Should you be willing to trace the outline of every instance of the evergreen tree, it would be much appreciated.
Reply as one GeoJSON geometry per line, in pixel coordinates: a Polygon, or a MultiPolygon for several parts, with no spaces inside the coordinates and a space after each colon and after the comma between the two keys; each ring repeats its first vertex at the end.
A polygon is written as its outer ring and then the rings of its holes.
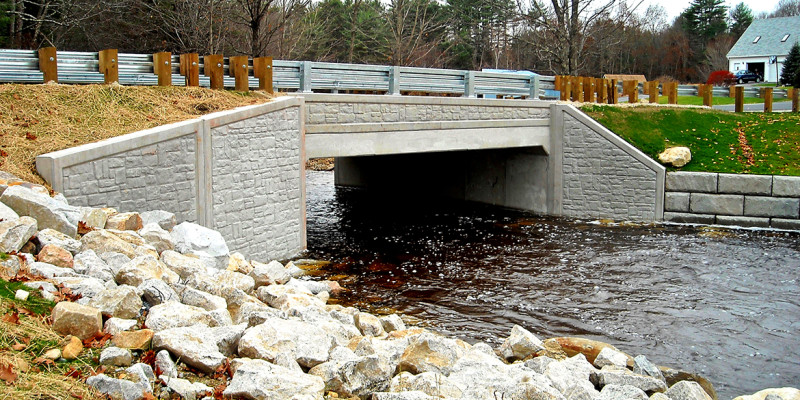
{"type": "Polygon", "coordinates": [[[730,12],[730,19],[731,23],[730,30],[731,34],[737,39],[742,35],[752,22],[754,18],[751,10],[747,5],[740,1],[730,12]]]}
{"type": "Polygon", "coordinates": [[[784,63],[780,80],[781,84],[795,87],[796,88],[800,88],[800,43],[796,42],[792,47],[784,63]]]}
{"type": "Polygon", "coordinates": [[[684,28],[689,34],[706,41],[712,39],[727,30],[727,24],[726,20],[727,8],[724,4],[724,0],[693,0],[689,7],[683,12],[684,22],[684,28]]]}

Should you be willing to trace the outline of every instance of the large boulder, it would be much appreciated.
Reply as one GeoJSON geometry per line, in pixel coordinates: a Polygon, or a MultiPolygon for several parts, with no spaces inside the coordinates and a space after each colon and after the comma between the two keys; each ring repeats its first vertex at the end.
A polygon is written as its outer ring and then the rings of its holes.
{"type": "Polygon", "coordinates": [[[209,266],[219,269],[226,269],[229,263],[229,257],[230,253],[224,239],[220,233],[214,230],[189,222],[183,222],[173,228],[171,234],[175,244],[175,249],[180,253],[185,253],[195,254],[209,266]]]}
{"type": "Polygon", "coordinates": [[[302,373],[261,360],[243,359],[235,359],[232,363],[232,367],[235,371],[232,379],[223,393],[224,398],[259,399],[323,400],[324,381],[319,377],[302,373]]]}
{"type": "Polygon", "coordinates": [[[408,392],[419,391],[431,396],[457,399],[462,398],[462,393],[460,389],[443,375],[432,371],[426,372],[416,375],[406,372],[402,372],[391,379],[390,392],[408,392]]]}
{"type": "Polygon", "coordinates": [[[139,295],[134,287],[126,285],[121,285],[114,289],[107,290],[100,293],[95,296],[89,301],[88,305],[97,308],[104,314],[118,318],[125,319],[137,319],[143,304],[139,295]]]}
{"type": "Polygon", "coordinates": [[[74,261],[72,253],[61,247],[55,244],[49,244],[42,247],[42,248],[37,255],[37,260],[64,268],[73,268],[74,261]]]}
{"type": "Polygon", "coordinates": [[[258,299],[268,304],[272,307],[285,311],[292,309],[310,307],[317,307],[322,308],[325,306],[325,302],[318,298],[312,295],[310,291],[304,290],[294,287],[290,287],[283,285],[270,285],[258,288],[256,295],[258,299]]]}
{"type": "Polygon", "coordinates": [[[671,165],[677,168],[683,167],[691,161],[691,152],[689,148],[685,147],[672,147],[667,149],[658,155],[659,161],[664,164],[671,165]]]}
{"type": "Polygon", "coordinates": [[[394,370],[386,358],[378,355],[358,356],[345,347],[337,347],[331,354],[331,360],[311,368],[309,374],[321,377],[324,381],[326,390],[335,392],[342,396],[357,396],[363,398],[376,391],[383,391],[387,389],[394,370]]]}
{"type": "Polygon", "coordinates": [[[138,290],[142,292],[142,298],[151,306],[173,301],[180,301],[179,295],[165,282],[159,279],[150,279],[138,286],[138,290]]]}
{"type": "Polygon", "coordinates": [[[629,356],[615,349],[608,347],[601,350],[598,354],[593,363],[596,367],[601,368],[605,366],[612,366],[621,368],[625,368],[629,360],[629,356]]]}
{"type": "Polygon", "coordinates": [[[364,336],[371,336],[378,337],[387,335],[379,318],[369,313],[359,312],[354,317],[354,321],[355,325],[364,336]]]}
{"type": "Polygon", "coordinates": [[[71,335],[78,337],[82,340],[93,336],[101,331],[102,327],[102,318],[100,310],[96,308],[82,305],[70,302],[61,301],[52,310],[53,330],[64,336],[71,335]]]}
{"type": "Polygon", "coordinates": [[[237,325],[211,328],[201,325],[173,328],[164,330],[156,333],[153,338],[152,345],[156,351],[167,350],[182,362],[205,373],[209,373],[214,371],[223,364],[227,357],[235,354],[237,345],[247,325],[237,325]]]}
{"type": "Polygon", "coordinates": [[[6,253],[19,251],[31,237],[35,235],[38,228],[37,221],[30,217],[24,216],[20,218],[4,221],[0,221],[0,252],[6,253]]]}
{"type": "Polygon", "coordinates": [[[671,386],[664,394],[672,400],[713,400],[700,385],[699,383],[691,381],[680,381],[671,386]]]}
{"type": "Polygon", "coordinates": [[[398,367],[398,371],[406,371],[417,374],[429,371],[433,371],[444,375],[448,375],[456,361],[466,353],[469,345],[465,343],[434,334],[430,333],[425,333],[412,337],[400,360],[398,367]]]}
{"type": "Polygon", "coordinates": [[[640,389],[633,386],[621,385],[605,385],[600,392],[600,396],[596,397],[597,400],[648,400],[648,397],[646,393],[640,389]]]}
{"type": "Polygon", "coordinates": [[[149,224],[154,223],[158,224],[161,228],[167,231],[171,231],[175,226],[177,222],[175,214],[167,211],[159,210],[150,211],[142,212],[140,215],[143,225],[145,226],[149,224]]]}
{"type": "Polygon", "coordinates": [[[251,292],[255,285],[253,278],[240,273],[226,270],[215,270],[212,275],[198,274],[193,275],[186,280],[187,285],[206,292],[214,294],[218,294],[226,288],[235,288],[247,292],[251,292]]]}
{"type": "Polygon", "coordinates": [[[176,283],[179,279],[179,275],[170,270],[167,266],[152,255],[146,255],[133,258],[130,262],[121,267],[118,271],[115,278],[117,283],[129,285],[137,287],[146,281],[152,279],[157,279],[162,280],[170,284],[176,283]]]}
{"type": "Polygon", "coordinates": [[[614,370],[604,370],[606,369],[592,373],[591,380],[597,387],[603,387],[607,385],[634,386],[645,392],[663,392],[667,390],[666,383],[662,380],[657,379],[652,377],[635,374],[626,369],[614,370]]]}
{"type": "Polygon", "coordinates": [[[186,286],[180,288],[177,292],[180,297],[181,302],[186,305],[202,308],[206,310],[227,309],[228,305],[224,298],[199,290],[186,286]]]}
{"type": "Polygon", "coordinates": [[[39,229],[51,228],[63,233],[68,236],[74,238],[77,233],[77,224],[80,217],[80,210],[76,207],[72,207],[56,200],[45,194],[39,193],[26,187],[19,185],[8,187],[0,197],[0,201],[12,209],[20,216],[28,216],[34,218],[38,223],[39,229]]]}
{"type": "Polygon", "coordinates": [[[106,222],[105,229],[113,229],[123,231],[137,231],[141,229],[143,225],[142,220],[139,214],[135,212],[130,212],[128,213],[120,213],[109,216],[106,222]]]}
{"type": "Polygon", "coordinates": [[[192,276],[200,274],[207,275],[209,274],[208,268],[200,259],[195,256],[187,256],[171,250],[167,250],[160,254],[160,260],[171,270],[178,274],[182,280],[186,280],[192,276]]]}
{"type": "Polygon", "coordinates": [[[8,221],[17,219],[20,217],[19,216],[14,210],[2,203],[0,203],[0,220],[4,221],[8,221]]]}
{"type": "Polygon", "coordinates": [[[89,377],[86,382],[90,386],[99,392],[109,396],[110,399],[133,400],[145,399],[145,393],[151,393],[138,383],[123,379],[119,379],[113,378],[101,373],[97,375],[89,377]]]}
{"type": "Polygon", "coordinates": [[[116,235],[106,230],[95,230],[84,235],[81,239],[81,247],[80,251],[93,250],[96,254],[100,255],[111,252],[124,254],[126,256],[133,259],[136,255],[135,250],[133,245],[127,242],[116,235]]]}
{"type": "Polygon", "coordinates": [[[159,254],[160,254],[167,250],[173,250],[175,246],[173,239],[169,232],[163,229],[156,223],[151,223],[144,226],[138,233],[144,239],[146,243],[154,247],[159,254]]]}
{"type": "Polygon", "coordinates": [[[322,330],[314,325],[300,321],[272,318],[257,326],[248,329],[240,340],[238,350],[240,356],[267,360],[272,361],[276,360],[281,353],[292,353],[298,364],[307,368],[311,368],[328,360],[330,352],[333,346],[333,339],[322,330]]]}
{"type": "Polygon", "coordinates": [[[751,395],[745,395],[734,398],[734,400],[765,400],[768,396],[773,398],[778,397],[784,400],[800,400],[800,389],[789,387],[785,387],[783,388],[771,388],[762,390],[751,395]]]}
{"type": "Polygon", "coordinates": [[[499,350],[502,355],[508,360],[518,359],[519,360],[524,359],[539,351],[544,350],[544,346],[541,340],[528,331],[518,325],[514,325],[509,337],[504,341],[499,350]]]}
{"type": "Polygon", "coordinates": [[[107,290],[105,283],[96,278],[81,276],[65,276],[61,277],[52,277],[52,281],[69,289],[73,294],[77,294],[83,297],[77,301],[84,303],[104,292],[107,290]]]}
{"type": "Polygon", "coordinates": [[[182,304],[176,301],[171,301],[151,307],[145,322],[146,326],[156,332],[178,327],[183,327],[196,325],[211,326],[209,327],[231,325],[232,321],[226,309],[210,311],[197,307],[182,304]],[[220,321],[218,314],[220,312],[224,313],[227,318],[220,321]]]}
{"type": "Polygon", "coordinates": [[[73,258],[73,269],[78,273],[99,279],[105,282],[113,281],[115,276],[114,270],[101,258],[92,250],[87,250],[77,253],[73,258]]]}
{"type": "Polygon", "coordinates": [[[280,262],[272,261],[266,264],[255,261],[251,263],[254,268],[247,274],[254,279],[255,285],[256,288],[267,285],[278,284],[284,284],[291,278],[288,272],[280,262]]]}
{"type": "Polygon", "coordinates": [[[112,346],[105,349],[100,353],[99,363],[102,365],[107,365],[121,367],[127,367],[131,365],[133,360],[132,354],[130,350],[112,346]]]}
{"type": "Polygon", "coordinates": [[[104,229],[109,216],[115,214],[116,210],[107,208],[101,209],[102,208],[83,207],[81,210],[81,214],[80,221],[85,228],[96,229],[104,229]]]}
{"type": "Polygon", "coordinates": [[[32,275],[50,279],[57,277],[76,277],[79,275],[73,270],[69,268],[63,268],[55,266],[51,264],[40,262],[35,262],[28,264],[28,272],[32,275]]]}
{"type": "Polygon", "coordinates": [[[36,235],[41,246],[45,246],[49,244],[54,244],[67,250],[73,254],[80,252],[81,242],[60,232],[50,228],[46,228],[39,231],[36,235]]]}

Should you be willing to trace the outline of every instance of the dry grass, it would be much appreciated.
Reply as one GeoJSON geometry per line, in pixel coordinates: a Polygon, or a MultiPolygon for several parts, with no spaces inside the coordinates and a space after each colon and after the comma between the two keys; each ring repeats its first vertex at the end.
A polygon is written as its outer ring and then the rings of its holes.
{"type": "Polygon", "coordinates": [[[0,168],[30,182],[44,184],[36,172],[34,162],[36,156],[42,154],[97,141],[169,123],[195,118],[204,114],[269,101],[269,95],[257,92],[244,93],[196,88],[172,87],[125,87],[117,85],[32,85],[2,84],[0,88],[0,168]]]}

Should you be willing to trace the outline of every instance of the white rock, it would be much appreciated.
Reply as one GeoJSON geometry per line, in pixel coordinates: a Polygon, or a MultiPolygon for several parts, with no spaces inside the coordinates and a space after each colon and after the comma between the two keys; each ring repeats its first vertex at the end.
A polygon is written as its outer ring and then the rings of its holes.
{"type": "Polygon", "coordinates": [[[225,361],[226,357],[235,353],[236,346],[243,333],[246,326],[243,324],[230,326],[210,328],[202,325],[198,325],[167,329],[154,334],[152,345],[155,350],[167,350],[182,362],[205,373],[213,372],[225,361]]]}
{"type": "Polygon", "coordinates": [[[133,259],[128,263],[121,267],[117,273],[115,279],[118,284],[124,284],[137,287],[146,281],[152,279],[158,279],[170,284],[174,284],[179,280],[179,276],[155,257],[147,255],[148,256],[140,256],[133,259]]]}
{"type": "Polygon", "coordinates": [[[81,251],[92,250],[103,258],[103,253],[113,252],[123,254],[128,257],[131,258],[135,257],[135,251],[134,246],[116,235],[106,230],[94,230],[84,235],[81,239],[81,251]]]}
{"type": "Polygon", "coordinates": [[[376,392],[372,394],[371,400],[438,400],[442,397],[437,397],[431,396],[421,391],[408,391],[404,392],[376,392]]]}
{"type": "Polygon", "coordinates": [[[219,269],[223,269],[227,268],[229,262],[228,258],[230,253],[224,239],[220,233],[214,230],[189,222],[183,222],[172,229],[171,234],[175,244],[175,249],[180,253],[188,253],[195,254],[209,266],[219,269]]]}
{"type": "Polygon", "coordinates": [[[286,264],[285,268],[291,277],[296,278],[305,275],[305,271],[298,267],[292,262],[291,261],[286,264]]]}
{"type": "Polygon", "coordinates": [[[607,385],[602,388],[598,400],[648,400],[648,397],[644,391],[633,386],[615,385],[607,385]]]}
{"type": "Polygon", "coordinates": [[[9,257],[4,260],[0,260],[0,275],[7,277],[12,277],[18,274],[22,267],[22,263],[19,257],[9,257]]]}
{"type": "Polygon", "coordinates": [[[115,274],[113,269],[101,258],[92,250],[86,250],[76,254],[73,260],[73,269],[78,273],[97,278],[105,282],[113,281],[115,274]]]}
{"type": "Polygon", "coordinates": [[[74,255],[80,251],[81,243],[80,241],[70,237],[54,229],[47,228],[41,230],[37,233],[37,237],[42,247],[43,247],[49,244],[53,244],[65,249],[74,255]]]}
{"type": "Polygon", "coordinates": [[[768,396],[772,398],[779,397],[783,400],[800,400],[800,389],[789,387],[785,387],[781,388],[770,388],[762,390],[751,395],[746,395],[737,397],[733,400],[766,400],[768,396]]]}
{"type": "Polygon", "coordinates": [[[168,268],[176,273],[184,280],[190,277],[198,274],[209,275],[208,269],[202,261],[195,257],[187,256],[171,250],[168,250],[161,253],[161,260],[168,268]]]}
{"type": "Polygon", "coordinates": [[[175,214],[166,211],[160,210],[155,210],[153,211],[148,211],[140,213],[141,220],[145,226],[151,223],[156,223],[163,229],[167,231],[171,231],[175,226],[177,222],[175,214]]]}
{"type": "MultiPolygon", "coordinates": [[[[597,371],[586,359],[583,354],[579,354],[568,359],[560,361],[556,361],[551,359],[544,365],[542,373],[549,378],[555,388],[564,393],[577,386],[581,388],[581,393],[588,393],[591,397],[595,397],[599,395],[594,386],[590,381],[591,374],[597,371]]],[[[547,357],[535,357],[532,361],[547,357]]],[[[529,364],[527,361],[525,365],[530,368],[529,364]]],[[[537,370],[535,367],[531,369],[537,370]]]]}
{"type": "Polygon", "coordinates": [[[594,365],[599,368],[609,365],[624,368],[626,368],[628,359],[627,355],[623,353],[608,347],[602,349],[595,359],[594,361],[594,365]]]}
{"type": "Polygon", "coordinates": [[[102,365],[108,365],[122,367],[127,367],[131,365],[133,360],[132,354],[130,350],[111,346],[105,349],[100,353],[99,363],[102,365]]]}
{"type": "Polygon", "coordinates": [[[56,277],[78,277],[79,275],[73,269],[54,266],[54,265],[41,262],[34,262],[28,265],[28,269],[31,275],[38,276],[49,279],[52,279],[56,277]]]}
{"type": "Polygon", "coordinates": [[[377,317],[371,314],[360,312],[354,316],[354,321],[355,325],[364,336],[369,336],[380,337],[386,335],[381,322],[377,317]]]}
{"type": "Polygon", "coordinates": [[[385,332],[389,333],[394,331],[405,330],[406,328],[405,324],[402,320],[400,316],[396,314],[392,314],[383,316],[379,318],[385,332]]]}
{"type": "Polygon", "coordinates": [[[104,374],[100,374],[89,377],[85,382],[99,392],[105,394],[114,399],[135,400],[143,398],[143,389],[139,384],[126,380],[113,378],[104,374]]]}
{"type": "Polygon", "coordinates": [[[37,221],[30,217],[24,216],[16,219],[0,222],[0,252],[6,253],[19,251],[30,238],[36,234],[37,230],[37,221]]]}
{"type": "Polygon", "coordinates": [[[205,393],[209,393],[213,392],[213,388],[199,382],[193,383],[187,380],[179,378],[170,378],[165,380],[166,385],[174,392],[181,396],[181,399],[193,400],[200,398],[205,393]]]}
{"type": "Polygon", "coordinates": [[[88,300],[93,298],[106,291],[107,290],[104,284],[101,280],[95,278],[80,276],[72,277],[69,276],[65,277],[55,277],[51,278],[55,283],[60,284],[69,289],[75,294],[79,294],[83,297],[81,300],[85,299],[88,300]]]}
{"type": "Polygon", "coordinates": [[[115,276],[124,265],[130,262],[132,258],[124,254],[116,252],[107,252],[103,253],[96,253],[106,264],[112,271],[115,276]]]}
{"type": "Polygon", "coordinates": [[[314,296],[308,291],[304,291],[295,287],[290,287],[283,285],[271,285],[259,287],[256,293],[259,299],[273,307],[285,311],[293,308],[314,307],[324,308],[325,304],[322,300],[314,296]]]}
{"type": "Polygon", "coordinates": [[[146,243],[154,247],[159,254],[167,250],[173,250],[175,246],[174,242],[169,232],[163,229],[156,223],[151,223],[144,226],[138,233],[144,239],[146,243]]]}
{"type": "Polygon", "coordinates": [[[138,286],[138,290],[142,292],[142,297],[146,302],[152,306],[172,301],[180,301],[179,295],[165,282],[159,279],[149,279],[138,286]]]}
{"type": "Polygon", "coordinates": [[[314,400],[322,400],[325,386],[321,378],[297,372],[262,360],[236,359],[231,363],[235,371],[232,379],[223,393],[225,398],[275,399],[314,400]]]}
{"type": "Polygon", "coordinates": [[[135,288],[127,285],[121,285],[115,289],[102,291],[92,298],[88,305],[100,309],[103,314],[123,319],[137,319],[143,304],[140,296],[135,288]]]}
{"type": "Polygon", "coordinates": [[[289,274],[282,264],[276,261],[272,261],[268,264],[264,264],[259,262],[254,261],[251,263],[253,266],[253,270],[247,275],[254,279],[255,286],[256,288],[267,285],[276,284],[283,284],[289,281],[290,277],[289,274]]]}
{"type": "MultiPolygon", "coordinates": [[[[332,358],[332,360],[318,365],[309,370],[310,375],[320,376],[325,383],[325,388],[346,397],[357,396],[364,398],[373,392],[386,390],[389,386],[389,382],[393,373],[394,369],[385,358],[377,355],[357,356],[349,351],[348,356],[332,358]]],[[[340,347],[336,349],[347,349],[340,347]]]]}
{"type": "Polygon", "coordinates": [[[175,363],[167,350],[161,350],[156,354],[155,365],[156,369],[159,373],[160,376],[165,376],[169,378],[176,378],[178,375],[177,367],[175,363]]]}
{"type": "Polygon", "coordinates": [[[659,161],[664,164],[669,164],[675,167],[681,167],[687,164],[691,161],[691,152],[689,148],[685,147],[672,147],[667,149],[658,155],[659,161]]]}
{"type": "Polygon", "coordinates": [[[247,261],[244,255],[237,252],[235,252],[230,254],[229,261],[228,270],[248,275],[254,268],[251,262],[247,261]]]}
{"type": "Polygon", "coordinates": [[[711,398],[697,382],[689,381],[680,381],[671,386],[664,394],[673,400],[711,400],[711,398]]]}
{"type": "Polygon", "coordinates": [[[106,222],[105,229],[111,229],[123,231],[137,231],[143,227],[142,220],[138,213],[134,212],[130,212],[126,213],[119,213],[110,215],[106,222]]]}
{"type": "Polygon", "coordinates": [[[227,309],[227,303],[225,299],[219,296],[213,295],[209,293],[192,288],[193,287],[183,286],[178,292],[181,302],[186,305],[202,308],[206,310],[227,309]]]}
{"type": "Polygon", "coordinates": [[[27,291],[19,289],[15,293],[15,298],[16,300],[25,301],[28,299],[30,293],[27,291]]]}
{"type": "Polygon", "coordinates": [[[57,290],[55,286],[51,282],[43,281],[29,281],[24,283],[25,286],[32,289],[44,291],[49,292],[56,292],[57,290]]]}
{"type": "Polygon", "coordinates": [[[115,336],[121,332],[128,331],[132,330],[137,324],[137,321],[133,319],[123,319],[115,317],[107,319],[104,325],[103,332],[107,333],[113,336],[115,336]]]}
{"type": "Polygon", "coordinates": [[[460,389],[448,380],[445,376],[435,372],[425,372],[418,375],[414,375],[407,372],[402,372],[391,379],[390,392],[400,392],[419,391],[431,396],[442,396],[446,398],[451,398],[458,399],[462,397],[462,393],[460,389]]]}
{"type": "Polygon", "coordinates": [[[510,334],[510,335],[499,348],[500,353],[508,360],[519,359],[524,359],[535,353],[544,349],[543,342],[531,333],[518,325],[514,325],[510,334]]]}
{"type": "Polygon", "coordinates": [[[77,222],[80,216],[80,212],[78,208],[66,205],[44,194],[38,193],[28,188],[19,185],[8,187],[0,197],[0,201],[12,209],[20,216],[29,216],[37,220],[39,229],[51,228],[61,232],[70,237],[75,237],[77,233],[77,222]]]}
{"type": "Polygon", "coordinates": [[[105,228],[108,217],[112,214],[109,209],[103,209],[88,207],[80,207],[81,215],[79,221],[84,223],[87,227],[95,229],[103,229],[105,228]]]}
{"type": "Polygon", "coordinates": [[[0,220],[5,221],[9,221],[14,220],[19,218],[19,216],[14,210],[2,203],[0,203],[0,220]]]}
{"type": "Polygon", "coordinates": [[[240,356],[262,359],[272,361],[276,359],[280,353],[289,351],[294,353],[297,362],[308,369],[328,360],[329,353],[333,346],[333,339],[322,330],[314,325],[300,321],[275,319],[270,319],[260,325],[247,329],[239,342],[238,352],[240,356]],[[290,347],[282,347],[289,343],[290,347]]]}
{"type": "Polygon", "coordinates": [[[412,337],[400,360],[398,367],[398,371],[408,371],[412,373],[417,374],[428,371],[432,371],[440,373],[444,375],[448,375],[452,369],[454,363],[462,357],[467,351],[468,344],[434,334],[428,332],[412,337]]]}
{"type": "Polygon", "coordinates": [[[102,329],[102,319],[100,310],[70,302],[62,301],[57,304],[53,309],[52,314],[53,325],[52,326],[53,330],[62,335],[72,335],[77,337],[82,340],[93,336],[102,329]]]}
{"type": "Polygon", "coordinates": [[[147,327],[155,332],[178,327],[183,327],[195,325],[202,325],[212,327],[219,326],[220,318],[213,312],[224,312],[227,316],[227,320],[223,321],[223,325],[231,325],[231,320],[226,310],[222,310],[208,311],[202,308],[185,305],[175,301],[172,301],[151,307],[145,322],[147,327]]]}

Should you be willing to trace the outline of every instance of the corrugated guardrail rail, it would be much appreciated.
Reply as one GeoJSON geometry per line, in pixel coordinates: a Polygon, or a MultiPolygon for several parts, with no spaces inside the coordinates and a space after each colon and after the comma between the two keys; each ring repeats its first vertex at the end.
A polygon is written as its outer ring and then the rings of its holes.
{"type": "MultiPolygon", "coordinates": [[[[429,93],[458,95],[469,97],[547,98],[546,94],[554,89],[554,77],[530,74],[471,71],[389,66],[274,60],[271,65],[273,90],[306,92],[321,91],[336,93],[340,91],[360,91],[383,92],[390,94],[412,93],[429,93]]],[[[57,65],[58,82],[70,84],[96,84],[104,82],[104,74],[99,72],[100,64],[98,53],[58,51],[54,61],[57,65]]],[[[42,83],[44,79],[37,51],[0,49],[0,82],[13,83],[42,83]]],[[[119,53],[117,57],[118,73],[118,82],[123,85],[158,85],[158,78],[154,70],[153,55],[119,53]]],[[[172,83],[178,86],[185,85],[184,76],[180,73],[180,55],[171,55],[172,83]]],[[[229,57],[224,59],[224,87],[234,88],[235,80],[229,73],[229,57]]],[[[210,87],[210,78],[201,73],[199,79],[199,86],[210,87]]],[[[259,79],[253,76],[248,76],[249,88],[259,88],[259,79]]],[[[204,57],[199,56],[200,71],[204,71],[204,57]]],[[[253,59],[247,60],[252,75],[253,59]]]]}

